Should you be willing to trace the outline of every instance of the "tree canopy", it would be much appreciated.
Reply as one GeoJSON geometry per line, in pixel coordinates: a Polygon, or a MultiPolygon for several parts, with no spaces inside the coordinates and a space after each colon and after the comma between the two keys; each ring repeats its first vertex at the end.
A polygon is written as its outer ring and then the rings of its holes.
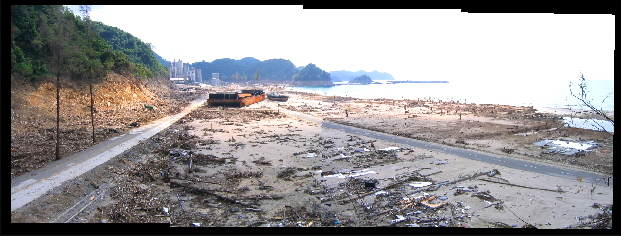
{"type": "Polygon", "coordinates": [[[108,72],[127,73],[133,73],[137,75],[151,77],[155,74],[167,74],[166,68],[161,65],[154,56],[150,47],[134,37],[115,28],[107,26],[99,22],[95,22],[89,27],[84,20],[72,13],[68,8],[58,5],[11,5],[11,73],[18,78],[22,78],[33,82],[56,74],[61,71],[73,80],[79,81],[88,79],[89,68],[93,68],[95,78],[103,78],[108,72]],[[100,36],[88,37],[91,29],[95,30],[100,36]],[[57,66],[62,69],[51,70],[57,66]],[[104,37],[100,37],[103,33],[104,37]]]}
{"type": "Polygon", "coordinates": [[[100,37],[106,41],[111,46],[113,50],[117,50],[126,54],[129,61],[136,64],[141,64],[141,66],[136,66],[136,70],[135,73],[145,75],[150,74],[150,76],[168,76],[168,70],[158,59],[152,49],[152,44],[143,42],[129,33],[114,27],[106,25],[100,22],[93,22],[93,27],[95,31],[99,33],[100,37]]]}
{"type": "Polygon", "coordinates": [[[245,57],[244,59],[238,60],[228,58],[218,59],[211,62],[200,62],[192,63],[191,66],[201,70],[203,78],[210,78],[212,73],[219,73],[221,81],[232,82],[249,82],[254,80],[256,72],[260,70],[261,81],[278,82],[289,82],[291,79],[298,71],[293,63],[288,60],[282,59],[272,59],[263,61],[250,57],[245,57]]]}
{"type": "Polygon", "coordinates": [[[315,85],[319,86],[332,85],[330,78],[330,74],[326,71],[322,70],[313,63],[310,63],[302,69],[301,69],[299,74],[298,74],[293,77],[293,84],[306,86],[307,85],[315,85]]]}

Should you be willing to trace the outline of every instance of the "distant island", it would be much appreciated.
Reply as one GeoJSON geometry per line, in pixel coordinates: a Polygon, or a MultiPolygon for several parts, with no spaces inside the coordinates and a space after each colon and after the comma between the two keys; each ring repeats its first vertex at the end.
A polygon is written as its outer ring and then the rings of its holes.
{"type": "Polygon", "coordinates": [[[409,80],[405,81],[389,81],[392,83],[450,83],[447,81],[414,81],[409,80]]]}
{"type": "Polygon", "coordinates": [[[384,72],[379,72],[375,70],[371,72],[367,72],[362,70],[355,72],[342,70],[340,71],[330,71],[330,77],[333,82],[338,82],[349,81],[359,76],[366,75],[370,77],[374,80],[394,80],[393,76],[391,74],[384,72]]]}
{"type": "Polygon", "coordinates": [[[370,77],[365,74],[360,76],[359,76],[353,79],[348,82],[350,84],[362,84],[364,85],[372,83],[373,81],[370,77]]]}

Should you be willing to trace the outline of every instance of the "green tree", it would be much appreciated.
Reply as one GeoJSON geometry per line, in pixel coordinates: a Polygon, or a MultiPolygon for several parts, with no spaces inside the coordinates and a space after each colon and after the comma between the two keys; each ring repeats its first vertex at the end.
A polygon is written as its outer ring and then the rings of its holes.
{"type": "Polygon", "coordinates": [[[49,58],[50,50],[45,37],[41,34],[40,30],[42,26],[41,21],[54,10],[61,10],[52,6],[24,5],[11,5],[11,73],[20,78],[27,79],[34,83],[38,78],[48,75],[48,67],[44,62],[49,58]]]}
{"type": "Polygon", "coordinates": [[[332,82],[330,80],[330,74],[322,70],[313,63],[310,63],[299,71],[301,72],[295,76],[293,82],[295,84],[306,84],[327,85],[332,85],[332,82]]]}
{"type": "MultiPolygon", "coordinates": [[[[93,22],[93,28],[99,35],[113,50],[123,52],[126,56],[127,60],[134,64],[143,64],[151,73],[143,73],[142,69],[138,69],[140,76],[151,75],[147,78],[162,77],[168,77],[169,73],[169,69],[158,58],[153,51],[154,46],[150,43],[143,42],[129,33],[112,26],[108,26],[100,22],[93,22]]],[[[120,66],[128,69],[132,69],[125,66],[120,66]]],[[[124,60],[120,58],[116,58],[119,60],[124,60]]],[[[135,72],[133,69],[129,71],[135,72]]]]}
{"type": "Polygon", "coordinates": [[[262,61],[260,64],[262,77],[267,80],[278,81],[287,81],[291,79],[298,71],[295,66],[291,61],[283,59],[269,59],[271,60],[262,61]]]}
{"type": "MultiPolygon", "coordinates": [[[[92,63],[93,55],[92,50],[87,49],[87,57],[89,73],[89,79],[88,77],[89,84],[90,108],[91,119],[92,131],[92,141],[94,145],[96,143],[94,117],[94,104],[92,84],[93,76],[93,61],[92,63]]],[[[87,28],[86,30],[88,39],[93,36],[90,29],[90,16],[89,14],[91,9],[89,5],[80,5],[80,11],[84,20],[85,20],[87,24],[87,28]]]]}
{"type": "Polygon", "coordinates": [[[69,33],[67,31],[71,28],[67,20],[66,13],[68,9],[57,6],[56,10],[51,12],[50,17],[40,12],[39,16],[40,22],[40,31],[47,41],[48,48],[47,55],[49,56],[49,60],[55,65],[56,73],[56,143],[55,152],[56,160],[60,159],[60,101],[60,82],[61,72],[65,70],[68,56],[72,53],[74,45],[70,44],[71,40],[69,33]]]}

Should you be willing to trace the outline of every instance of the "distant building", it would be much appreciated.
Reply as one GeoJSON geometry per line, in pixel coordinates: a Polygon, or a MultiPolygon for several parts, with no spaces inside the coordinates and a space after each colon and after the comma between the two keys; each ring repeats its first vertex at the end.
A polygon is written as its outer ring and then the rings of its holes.
{"type": "Polygon", "coordinates": [[[171,62],[170,63],[170,68],[169,66],[170,73],[169,75],[172,81],[173,78],[183,78],[185,79],[184,84],[185,82],[194,83],[199,83],[203,82],[202,77],[201,70],[190,66],[189,64],[184,64],[181,59],[177,61],[176,59],[171,62]]]}
{"type": "Polygon", "coordinates": [[[170,78],[177,78],[184,77],[183,74],[183,65],[182,60],[176,61],[177,60],[173,60],[170,65],[170,78]]]}
{"type": "Polygon", "coordinates": [[[189,67],[185,66],[187,67],[183,67],[182,70],[183,75],[187,76],[185,77],[188,78],[189,72],[189,67]]]}
{"type": "Polygon", "coordinates": [[[195,69],[196,77],[196,82],[198,83],[202,83],[202,73],[201,69],[195,69]]]}
{"type": "Polygon", "coordinates": [[[184,78],[170,78],[170,80],[177,84],[185,84],[186,79],[184,78]]]}
{"type": "Polygon", "coordinates": [[[187,73],[187,77],[190,83],[195,83],[196,81],[195,72],[194,68],[190,68],[187,73]]]}
{"type": "Polygon", "coordinates": [[[219,86],[220,82],[219,77],[219,73],[212,73],[212,79],[210,80],[210,84],[214,86],[219,86]]]}

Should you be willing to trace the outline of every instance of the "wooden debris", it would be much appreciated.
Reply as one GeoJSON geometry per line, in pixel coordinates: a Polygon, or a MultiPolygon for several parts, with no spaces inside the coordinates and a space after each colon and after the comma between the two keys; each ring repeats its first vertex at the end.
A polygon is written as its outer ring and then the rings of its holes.
{"type": "Polygon", "coordinates": [[[542,190],[546,191],[557,192],[563,193],[564,191],[561,189],[554,190],[552,189],[547,189],[532,187],[520,185],[508,183],[495,181],[487,179],[479,179],[483,181],[495,183],[502,184],[519,187],[530,189],[542,190]]]}

